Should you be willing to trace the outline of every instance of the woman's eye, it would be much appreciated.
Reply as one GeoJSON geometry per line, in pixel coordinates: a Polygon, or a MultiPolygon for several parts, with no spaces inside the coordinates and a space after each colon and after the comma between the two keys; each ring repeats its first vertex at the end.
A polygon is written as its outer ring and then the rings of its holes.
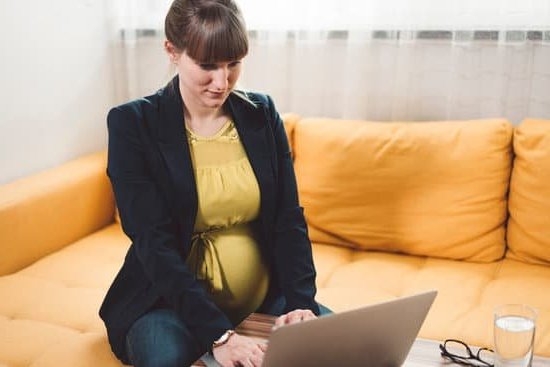
{"type": "MultiPolygon", "coordinates": [[[[202,63],[198,65],[202,68],[200,69],[202,69],[206,71],[212,71],[217,69],[220,67],[224,67],[215,63],[202,63]]],[[[226,64],[230,68],[234,68],[238,66],[241,62],[240,60],[235,60],[237,61],[233,61],[226,64]]]]}

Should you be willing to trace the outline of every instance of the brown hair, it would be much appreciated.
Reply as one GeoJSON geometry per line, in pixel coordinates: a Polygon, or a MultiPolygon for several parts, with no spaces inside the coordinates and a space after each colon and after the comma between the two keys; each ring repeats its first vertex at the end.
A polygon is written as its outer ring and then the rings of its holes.
{"type": "Polygon", "coordinates": [[[248,38],[244,20],[240,11],[234,0],[174,0],[165,18],[165,34],[167,39],[181,52],[185,51],[189,57],[198,62],[205,63],[242,59],[248,52],[248,38]]]}

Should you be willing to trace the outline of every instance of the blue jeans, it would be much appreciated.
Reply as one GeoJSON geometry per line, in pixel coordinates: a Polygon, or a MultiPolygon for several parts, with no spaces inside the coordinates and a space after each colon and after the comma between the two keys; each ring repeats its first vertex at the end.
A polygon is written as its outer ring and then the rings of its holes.
{"type": "Polygon", "coordinates": [[[126,345],[128,357],[134,367],[185,367],[189,366],[201,356],[204,352],[200,347],[195,338],[173,310],[165,308],[159,308],[151,311],[144,315],[133,324],[126,336],[126,345]]]}
{"type": "MultiPolygon", "coordinates": [[[[126,345],[128,357],[135,367],[185,367],[189,366],[203,355],[206,351],[202,349],[195,338],[173,310],[166,308],[158,308],[150,311],[135,322],[130,329],[126,337],[126,345]]],[[[321,315],[332,313],[329,309],[320,304],[321,315]]]]}

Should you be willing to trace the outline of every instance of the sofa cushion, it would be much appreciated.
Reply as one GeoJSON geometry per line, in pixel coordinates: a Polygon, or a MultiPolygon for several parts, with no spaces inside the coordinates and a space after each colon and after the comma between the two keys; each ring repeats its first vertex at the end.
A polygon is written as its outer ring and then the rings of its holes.
{"type": "Polygon", "coordinates": [[[104,326],[97,313],[107,289],[123,261],[130,242],[116,223],[97,231],[43,258],[24,269],[10,275],[0,276],[0,367],[5,363],[10,366],[122,366],[110,351],[104,326]]]}
{"type": "Polygon", "coordinates": [[[358,251],[344,247],[313,243],[313,255],[319,275],[318,280],[318,300],[336,312],[340,312],[391,299],[433,289],[440,291],[420,331],[420,338],[439,340],[450,338],[461,339],[472,345],[491,347],[493,339],[492,326],[494,308],[499,304],[525,302],[538,310],[537,333],[535,340],[535,353],[550,357],[550,296],[542,290],[550,287],[550,268],[507,259],[498,262],[480,263],[385,253],[377,251],[358,251]]]}
{"type": "Polygon", "coordinates": [[[306,119],[298,122],[293,129],[295,166],[300,196],[309,226],[310,236],[313,241],[356,248],[486,262],[497,260],[503,256],[508,184],[511,166],[511,149],[512,125],[503,119],[461,121],[400,123],[386,123],[322,119],[306,119]]]}
{"type": "Polygon", "coordinates": [[[514,131],[513,143],[515,155],[514,164],[511,178],[509,198],[509,215],[507,235],[509,250],[506,257],[529,262],[543,264],[550,264],[550,120],[541,120],[529,119],[522,122],[514,131]]]}
{"type": "Polygon", "coordinates": [[[294,158],[294,129],[296,125],[299,121],[301,117],[297,114],[293,113],[287,113],[282,115],[281,114],[282,121],[283,120],[285,131],[287,135],[288,141],[290,147],[291,153],[292,158],[294,158]]]}
{"type": "Polygon", "coordinates": [[[106,152],[100,152],[82,157],[45,172],[21,179],[0,188],[0,244],[2,244],[2,256],[0,256],[0,275],[12,273],[94,231],[113,221],[114,211],[114,201],[110,185],[105,172],[106,152]]]}
{"type": "Polygon", "coordinates": [[[294,128],[300,119],[300,115],[293,113],[286,113],[280,116],[283,121],[289,144],[292,149],[293,146],[293,142],[294,128]]]}

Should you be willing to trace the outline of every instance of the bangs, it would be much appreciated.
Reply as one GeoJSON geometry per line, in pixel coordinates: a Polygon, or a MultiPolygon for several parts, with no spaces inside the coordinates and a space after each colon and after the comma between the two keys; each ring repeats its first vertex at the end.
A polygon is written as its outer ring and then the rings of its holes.
{"type": "Polygon", "coordinates": [[[215,8],[202,9],[203,14],[197,18],[203,20],[198,24],[188,28],[192,31],[188,34],[188,40],[185,51],[191,58],[200,63],[212,63],[242,59],[248,52],[248,39],[246,29],[243,20],[233,14],[221,11],[215,8]]]}

